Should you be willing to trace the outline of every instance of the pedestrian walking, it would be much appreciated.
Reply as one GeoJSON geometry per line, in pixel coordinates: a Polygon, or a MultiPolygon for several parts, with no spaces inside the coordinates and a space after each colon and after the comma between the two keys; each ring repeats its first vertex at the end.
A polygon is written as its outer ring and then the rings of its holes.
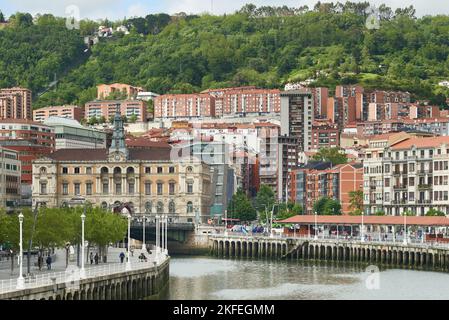
{"type": "Polygon", "coordinates": [[[43,262],[43,258],[41,254],[39,254],[38,259],[38,266],[40,272],[42,270],[43,262]]]}
{"type": "Polygon", "coordinates": [[[99,257],[97,252],[94,257],[95,263],[97,266],[99,262],[99,257]]]}
{"type": "Polygon", "coordinates": [[[47,268],[49,270],[51,270],[52,259],[50,255],[49,254],[46,260],[47,268]]]}
{"type": "Polygon", "coordinates": [[[90,264],[92,265],[94,261],[94,256],[92,252],[90,254],[90,264]]]}
{"type": "Polygon", "coordinates": [[[124,262],[125,255],[122,251],[119,256],[121,264],[122,263],[124,262]]]}

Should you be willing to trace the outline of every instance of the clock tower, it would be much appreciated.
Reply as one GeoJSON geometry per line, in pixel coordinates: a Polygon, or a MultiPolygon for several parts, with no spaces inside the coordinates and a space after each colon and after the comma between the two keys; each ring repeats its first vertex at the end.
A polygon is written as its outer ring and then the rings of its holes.
{"type": "Polygon", "coordinates": [[[126,161],[128,158],[128,151],[126,147],[125,141],[125,137],[124,122],[121,116],[120,108],[120,104],[117,104],[116,108],[116,112],[114,118],[114,129],[113,133],[111,146],[109,150],[109,161],[126,161]]]}

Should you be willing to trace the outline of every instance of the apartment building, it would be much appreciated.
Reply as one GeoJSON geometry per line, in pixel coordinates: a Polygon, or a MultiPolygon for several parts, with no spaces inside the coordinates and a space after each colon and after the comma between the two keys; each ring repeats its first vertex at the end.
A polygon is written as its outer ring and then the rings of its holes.
{"type": "Polygon", "coordinates": [[[32,113],[32,94],[31,90],[25,88],[15,87],[13,88],[8,88],[0,89],[0,119],[27,119],[31,120],[33,118],[32,113]]]}
{"type": "Polygon", "coordinates": [[[84,110],[78,106],[68,105],[62,106],[51,106],[38,109],[33,111],[33,120],[37,122],[43,122],[51,117],[59,117],[68,119],[72,119],[80,122],[84,116],[84,110]]]}
{"type": "Polygon", "coordinates": [[[18,152],[10,149],[5,148],[0,146],[0,207],[5,208],[14,208],[21,197],[21,161],[20,163],[18,152]]]}
{"type": "Polygon", "coordinates": [[[297,139],[298,143],[298,151],[309,151],[312,144],[312,125],[314,120],[313,103],[313,95],[311,91],[307,89],[298,90],[286,91],[281,93],[281,136],[289,136],[297,139]]]}
{"type": "Polygon", "coordinates": [[[115,83],[110,85],[106,84],[101,84],[97,86],[97,99],[102,100],[106,99],[112,95],[120,95],[124,97],[122,98],[129,99],[135,99],[139,93],[144,91],[144,89],[140,87],[136,87],[131,85],[125,84],[115,83]]]}
{"type": "Polygon", "coordinates": [[[215,97],[206,93],[201,93],[199,94],[171,94],[158,96],[154,100],[154,118],[173,119],[186,119],[208,117],[215,117],[215,97]]]}
{"type": "Polygon", "coordinates": [[[326,121],[322,122],[315,121],[312,126],[312,138],[311,151],[318,151],[323,148],[335,148],[340,146],[340,131],[338,125],[334,123],[330,123],[326,121]]]}
{"type": "Polygon", "coordinates": [[[117,105],[121,106],[120,107],[120,113],[128,119],[135,117],[137,122],[145,122],[148,120],[147,109],[147,104],[145,101],[137,100],[97,100],[90,102],[86,103],[85,108],[85,117],[88,121],[92,118],[98,119],[104,117],[105,121],[108,122],[114,118],[116,110],[117,105]]]}
{"type": "Polygon", "coordinates": [[[22,172],[21,179],[22,184],[28,185],[30,186],[32,182],[32,161],[40,157],[45,156],[54,151],[55,147],[55,136],[54,131],[51,127],[29,120],[14,120],[6,119],[4,120],[0,120],[0,145],[19,152],[19,159],[21,162],[21,168],[22,172]]]}
{"type": "Polygon", "coordinates": [[[339,201],[342,206],[342,213],[347,214],[351,213],[350,194],[353,191],[358,191],[363,189],[363,165],[360,163],[355,163],[343,164],[332,167],[332,164],[328,162],[310,162],[309,164],[299,169],[293,170],[291,174],[292,185],[290,199],[303,207],[304,213],[310,215],[314,214],[313,209],[314,203],[322,197],[327,197],[339,201]]]}
{"type": "Polygon", "coordinates": [[[413,137],[390,145],[378,156],[364,161],[364,204],[366,214],[372,214],[381,211],[389,215],[400,215],[407,211],[419,216],[423,216],[432,208],[437,209],[449,214],[449,187],[448,183],[449,171],[449,137],[441,137],[423,138],[413,137]]]}
{"type": "Polygon", "coordinates": [[[327,119],[333,123],[336,123],[340,129],[344,128],[346,125],[351,124],[356,122],[356,98],[351,96],[352,97],[331,97],[328,99],[327,112],[327,119]]]}

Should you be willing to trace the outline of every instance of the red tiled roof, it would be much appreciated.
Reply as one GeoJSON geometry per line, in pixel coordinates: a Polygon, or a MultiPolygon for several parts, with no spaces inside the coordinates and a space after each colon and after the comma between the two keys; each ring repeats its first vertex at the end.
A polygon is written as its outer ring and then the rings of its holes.
{"type": "MultiPolygon", "coordinates": [[[[410,216],[406,216],[406,221],[407,225],[426,226],[449,226],[449,218],[443,217],[410,216]]],[[[317,224],[361,225],[362,221],[362,216],[317,216],[317,224]]],[[[364,216],[363,219],[364,224],[371,225],[404,225],[404,216],[364,216]]],[[[279,223],[315,224],[315,215],[299,215],[280,221],[276,221],[279,223]]]]}
{"type": "Polygon", "coordinates": [[[449,136],[441,136],[437,137],[411,138],[409,139],[396,144],[391,148],[394,150],[408,149],[414,146],[418,148],[428,148],[437,147],[443,144],[449,144],[449,136]]]}

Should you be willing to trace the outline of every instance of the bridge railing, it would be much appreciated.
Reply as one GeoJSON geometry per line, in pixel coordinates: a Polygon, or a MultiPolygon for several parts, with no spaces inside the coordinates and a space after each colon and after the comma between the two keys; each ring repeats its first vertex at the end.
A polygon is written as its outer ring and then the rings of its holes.
{"type": "MultiPolygon", "coordinates": [[[[81,280],[80,275],[80,268],[57,272],[51,272],[37,275],[25,278],[25,284],[24,289],[30,289],[47,286],[60,284],[64,283],[71,284],[81,280]]],[[[92,267],[85,268],[85,276],[82,280],[86,279],[90,279],[113,274],[126,272],[126,263],[115,263],[92,267]]],[[[161,265],[168,257],[164,254],[160,253],[148,259],[147,262],[141,262],[136,259],[131,259],[131,271],[146,269],[161,265]]],[[[17,288],[17,278],[0,280],[0,294],[23,290],[17,288]]]]}

